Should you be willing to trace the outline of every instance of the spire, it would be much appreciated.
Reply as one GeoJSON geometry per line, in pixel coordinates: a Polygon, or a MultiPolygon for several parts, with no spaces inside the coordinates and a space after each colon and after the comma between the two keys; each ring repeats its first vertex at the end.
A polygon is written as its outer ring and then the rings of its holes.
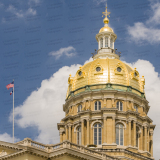
{"type": "Polygon", "coordinates": [[[104,14],[105,18],[104,17],[103,21],[106,26],[109,22],[109,20],[107,16],[111,17],[109,16],[110,12],[107,11],[107,4],[106,2],[106,6],[105,9],[106,7],[105,12],[102,12],[103,15],[101,16],[103,17],[104,14]]]}

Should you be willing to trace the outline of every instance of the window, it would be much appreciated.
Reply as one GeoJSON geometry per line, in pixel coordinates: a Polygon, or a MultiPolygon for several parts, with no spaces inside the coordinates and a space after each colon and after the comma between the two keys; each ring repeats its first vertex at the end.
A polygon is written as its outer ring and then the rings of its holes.
{"type": "Polygon", "coordinates": [[[135,78],[137,75],[136,71],[134,74],[135,78]]]}
{"type": "Polygon", "coordinates": [[[102,140],[102,135],[101,137],[102,133],[102,128],[100,123],[98,123],[94,125],[94,144],[97,145],[101,145],[101,140],[102,142],[101,138],[102,140]]]}
{"type": "Polygon", "coordinates": [[[120,72],[121,72],[122,69],[119,67],[117,67],[117,71],[120,72]]]}
{"type": "Polygon", "coordinates": [[[123,129],[123,125],[121,124],[117,124],[116,127],[116,144],[119,145],[123,145],[123,131],[124,133],[123,129]]]}
{"type": "Polygon", "coordinates": [[[81,145],[81,127],[78,127],[77,130],[77,144],[81,145]]]}
{"type": "Polygon", "coordinates": [[[123,111],[123,103],[120,101],[118,101],[117,104],[117,108],[119,111],[123,111]]]}
{"type": "Polygon", "coordinates": [[[101,110],[101,102],[100,101],[96,101],[95,104],[95,110],[101,110]]]}
{"type": "Polygon", "coordinates": [[[138,113],[138,107],[136,106],[134,106],[134,108],[138,113]]]}
{"type": "Polygon", "coordinates": [[[139,143],[139,129],[140,128],[136,127],[136,147],[138,147],[139,143]]]}
{"type": "Polygon", "coordinates": [[[113,41],[111,37],[110,42],[110,48],[113,48],[113,41]]]}
{"type": "Polygon", "coordinates": [[[78,112],[81,112],[82,110],[82,105],[79,105],[78,108],[78,112]]]}
{"type": "Polygon", "coordinates": [[[100,41],[100,48],[103,48],[103,38],[101,38],[100,41]]]}
{"type": "Polygon", "coordinates": [[[81,70],[80,72],[79,70],[78,75],[81,76],[82,74],[81,70]]]}
{"type": "Polygon", "coordinates": [[[105,47],[108,47],[108,37],[105,37],[105,47]]]}
{"type": "Polygon", "coordinates": [[[96,71],[98,72],[102,70],[101,69],[100,67],[96,67],[96,71]]]}

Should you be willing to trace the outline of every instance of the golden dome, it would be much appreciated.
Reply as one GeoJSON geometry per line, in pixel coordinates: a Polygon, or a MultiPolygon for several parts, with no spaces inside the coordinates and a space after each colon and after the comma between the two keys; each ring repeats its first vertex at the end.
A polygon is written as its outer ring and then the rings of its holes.
{"type": "Polygon", "coordinates": [[[144,77],[140,78],[137,70],[132,68],[118,59],[110,59],[108,58],[104,59],[100,59],[98,58],[93,61],[88,63],[81,67],[79,69],[74,77],[69,76],[68,82],[69,84],[67,96],[72,92],[73,93],[74,91],[74,94],[82,92],[86,90],[86,86],[89,86],[91,90],[92,89],[96,89],[101,86],[102,88],[106,88],[106,84],[110,84],[112,85],[112,89],[119,90],[130,91],[139,95],[144,92],[144,83],[145,85],[144,77]]]}
{"type": "Polygon", "coordinates": [[[99,31],[99,33],[106,31],[114,33],[112,28],[109,27],[109,26],[106,26],[102,27],[99,31]]]}

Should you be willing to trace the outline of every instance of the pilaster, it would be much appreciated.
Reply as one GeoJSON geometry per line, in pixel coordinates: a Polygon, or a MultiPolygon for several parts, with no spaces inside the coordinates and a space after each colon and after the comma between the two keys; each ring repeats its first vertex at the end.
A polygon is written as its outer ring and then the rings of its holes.
{"type": "Polygon", "coordinates": [[[89,134],[90,136],[90,131],[89,133],[90,130],[89,125],[90,127],[90,122],[88,118],[87,121],[87,145],[91,144],[90,143],[89,139],[90,140],[89,134]]]}
{"type": "Polygon", "coordinates": [[[84,145],[84,120],[82,118],[81,123],[81,145],[84,145]]]}
{"type": "Polygon", "coordinates": [[[136,147],[136,121],[133,121],[133,146],[136,147]]]}
{"type": "Polygon", "coordinates": [[[128,145],[131,146],[131,120],[128,120],[128,145]]]}

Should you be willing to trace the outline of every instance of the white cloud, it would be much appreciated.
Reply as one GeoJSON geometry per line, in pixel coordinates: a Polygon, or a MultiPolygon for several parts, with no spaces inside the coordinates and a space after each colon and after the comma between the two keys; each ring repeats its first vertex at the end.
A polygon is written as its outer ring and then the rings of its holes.
{"type": "Polygon", "coordinates": [[[57,51],[53,51],[48,54],[54,56],[55,56],[56,59],[59,59],[61,56],[66,55],[67,57],[71,57],[75,55],[76,54],[75,49],[74,47],[70,46],[69,47],[63,48],[61,48],[57,51]]]}
{"type": "Polygon", "coordinates": [[[8,12],[10,12],[15,15],[19,18],[24,18],[25,16],[32,15],[36,15],[36,10],[35,10],[31,8],[29,8],[25,11],[16,9],[13,5],[9,5],[9,7],[5,10],[8,12]]]}
{"type": "MultiPolygon", "coordinates": [[[[73,74],[71,75],[74,76],[80,65],[78,63],[77,65],[67,66],[65,66],[60,69],[55,73],[53,75],[50,79],[43,80],[41,84],[41,87],[31,93],[29,97],[23,102],[23,104],[15,108],[15,122],[22,128],[30,127],[30,126],[38,128],[39,134],[35,139],[37,141],[45,143],[58,143],[59,141],[59,133],[57,129],[57,125],[64,116],[64,113],[62,109],[65,102],[66,94],[67,93],[68,81],[69,74],[73,74]]],[[[12,121],[12,114],[10,117],[10,121],[12,121]]]]}
{"type": "Polygon", "coordinates": [[[150,108],[148,115],[153,121],[153,124],[156,124],[156,127],[154,131],[154,137],[153,135],[154,140],[153,141],[154,157],[155,159],[159,159],[160,141],[160,135],[159,137],[160,129],[160,123],[159,119],[160,115],[160,95],[160,78],[158,72],[155,71],[155,67],[148,61],[144,60],[138,60],[138,61],[132,64],[128,64],[134,68],[138,68],[137,69],[142,77],[142,75],[144,75],[145,81],[145,90],[146,98],[149,102],[150,108]]]}
{"type": "Polygon", "coordinates": [[[128,26],[127,29],[128,33],[131,37],[131,40],[138,44],[143,44],[141,43],[147,42],[152,44],[155,43],[159,43],[160,41],[160,30],[157,26],[159,23],[160,25],[160,4],[159,2],[155,3],[152,2],[151,5],[152,12],[153,14],[145,23],[139,22],[134,23],[134,25],[132,26],[128,26]]]}
{"type": "MultiPolygon", "coordinates": [[[[5,133],[4,134],[0,134],[0,141],[8,142],[13,143],[13,136],[12,138],[9,134],[5,133]]],[[[16,142],[20,141],[20,139],[15,137],[14,138],[14,142],[16,142]]]]}

